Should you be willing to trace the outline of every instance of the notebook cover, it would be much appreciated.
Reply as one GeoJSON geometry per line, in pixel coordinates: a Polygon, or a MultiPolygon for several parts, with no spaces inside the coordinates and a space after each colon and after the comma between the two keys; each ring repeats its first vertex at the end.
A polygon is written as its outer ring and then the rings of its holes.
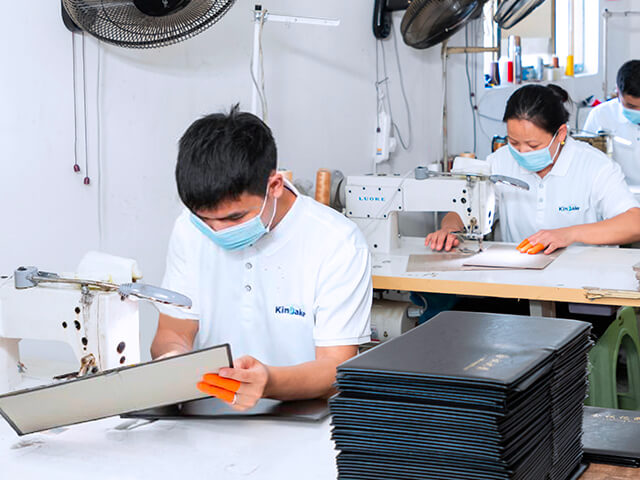
{"type": "Polygon", "coordinates": [[[439,314],[427,322],[401,336],[384,343],[342,364],[338,370],[356,370],[406,373],[435,378],[439,377],[493,383],[511,387],[549,360],[552,354],[581,333],[589,329],[589,324],[584,322],[551,318],[493,314],[470,312],[447,311],[439,314]]]}
{"type": "Polygon", "coordinates": [[[233,365],[229,344],[209,348],[159,360],[105,371],[88,376],[0,395],[0,413],[19,435],[90,421],[141,409],[154,407],[207,397],[195,387],[203,375],[233,365]]]}

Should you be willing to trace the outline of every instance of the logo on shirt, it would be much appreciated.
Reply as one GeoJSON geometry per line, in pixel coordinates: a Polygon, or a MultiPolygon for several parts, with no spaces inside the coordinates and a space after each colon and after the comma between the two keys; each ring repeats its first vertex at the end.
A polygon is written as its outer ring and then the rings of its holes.
{"type": "Polygon", "coordinates": [[[568,206],[561,206],[557,209],[561,212],[567,212],[576,211],[580,210],[580,206],[570,205],[568,206]]]}
{"type": "Polygon", "coordinates": [[[278,314],[286,314],[296,316],[305,317],[306,313],[302,308],[300,308],[292,306],[276,306],[275,309],[275,313],[278,314]]]}

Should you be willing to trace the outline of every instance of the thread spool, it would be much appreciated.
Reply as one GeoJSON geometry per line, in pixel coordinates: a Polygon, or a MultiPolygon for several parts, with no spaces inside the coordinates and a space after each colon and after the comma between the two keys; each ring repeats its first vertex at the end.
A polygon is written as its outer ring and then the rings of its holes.
{"type": "Polygon", "coordinates": [[[277,171],[287,180],[292,183],[293,182],[293,178],[292,171],[290,170],[285,169],[281,169],[277,171]]]}
{"type": "Polygon", "coordinates": [[[330,203],[331,181],[331,174],[330,170],[326,169],[319,169],[316,175],[316,179],[315,200],[323,204],[328,206],[330,203]]]}

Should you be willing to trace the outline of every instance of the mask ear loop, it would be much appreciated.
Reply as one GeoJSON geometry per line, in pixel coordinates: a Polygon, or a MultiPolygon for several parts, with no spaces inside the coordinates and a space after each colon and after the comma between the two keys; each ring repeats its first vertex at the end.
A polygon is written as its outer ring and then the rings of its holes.
{"type": "MultiPolygon", "coordinates": [[[[560,142],[552,159],[552,164],[555,164],[555,162],[557,159],[561,150],[565,143],[563,140],[562,142],[560,142]]],[[[554,136],[551,142],[552,144],[559,132],[559,129],[554,136]]]]}
{"type": "MultiPolygon", "coordinates": [[[[274,198],[274,207],[272,215],[269,222],[267,226],[265,227],[267,232],[271,232],[271,227],[277,211],[277,198],[274,198]]],[[[260,218],[264,211],[268,199],[268,195],[269,187],[267,184],[267,190],[264,203],[259,214],[260,218]]],[[[283,175],[279,174],[276,170],[276,174],[281,176],[283,175]]]]}

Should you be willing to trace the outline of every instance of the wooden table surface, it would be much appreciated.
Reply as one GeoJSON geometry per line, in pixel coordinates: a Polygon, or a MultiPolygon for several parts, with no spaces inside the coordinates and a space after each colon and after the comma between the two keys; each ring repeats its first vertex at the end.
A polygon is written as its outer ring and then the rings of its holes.
{"type": "Polygon", "coordinates": [[[580,478],[580,480],[617,480],[640,479],[640,469],[636,468],[629,468],[598,464],[591,464],[585,473],[580,478]]]}
{"type": "Polygon", "coordinates": [[[373,253],[372,261],[373,288],[380,289],[432,292],[520,299],[625,306],[640,306],[639,283],[631,266],[640,262],[640,249],[630,249],[580,246],[571,246],[564,250],[556,260],[542,270],[469,270],[421,272],[406,272],[410,254],[430,254],[431,250],[425,247],[423,238],[404,237],[399,248],[389,253],[373,253]],[[595,300],[588,300],[586,286],[626,292],[638,298],[631,299],[612,296],[595,300]]]}

